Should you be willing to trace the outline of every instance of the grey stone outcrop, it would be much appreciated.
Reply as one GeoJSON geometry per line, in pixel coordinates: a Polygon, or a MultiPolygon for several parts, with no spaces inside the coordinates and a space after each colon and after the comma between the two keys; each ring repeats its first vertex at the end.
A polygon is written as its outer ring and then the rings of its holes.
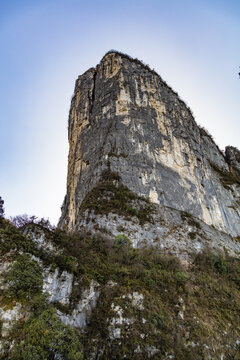
{"type": "Polygon", "coordinates": [[[85,197],[98,182],[104,170],[108,169],[120,175],[122,183],[133,192],[150,200],[162,214],[163,208],[187,212],[195,218],[212,227],[233,237],[240,236],[240,202],[239,151],[234,148],[227,148],[226,155],[220,150],[208,133],[197,125],[190,110],[174,91],[163,81],[159,75],[138,61],[116,52],[109,52],[95,68],[91,68],[77,79],[69,116],[69,153],[67,187],[67,192],[62,209],[62,214],[59,224],[62,229],[77,230],[83,225],[81,205],[85,197]]]}

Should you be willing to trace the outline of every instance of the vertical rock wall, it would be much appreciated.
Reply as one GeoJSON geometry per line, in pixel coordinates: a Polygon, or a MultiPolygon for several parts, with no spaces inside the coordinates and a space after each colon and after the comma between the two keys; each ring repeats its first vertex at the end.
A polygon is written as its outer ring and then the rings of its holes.
{"type": "MultiPolygon", "coordinates": [[[[233,173],[223,154],[205,130],[198,127],[189,109],[173,90],[153,71],[138,61],[116,52],[111,52],[104,56],[97,68],[91,68],[77,79],[69,116],[69,152],[67,192],[62,209],[62,214],[59,225],[69,230],[76,230],[82,201],[99,180],[103,171],[108,169],[119,174],[123,183],[133,192],[148,199],[157,205],[185,211],[224,232],[237,237],[240,233],[240,197],[239,174],[233,173]]],[[[234,168],[240,165],[236,155],[234,168]]]]}

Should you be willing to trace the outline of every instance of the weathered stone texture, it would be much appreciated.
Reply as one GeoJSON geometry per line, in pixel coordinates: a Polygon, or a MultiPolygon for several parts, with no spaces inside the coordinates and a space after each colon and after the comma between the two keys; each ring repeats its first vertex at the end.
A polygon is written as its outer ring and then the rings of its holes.
{"type": "Polygon", "coordinates": [[[240,152],[236,147],[228,146],[227,146],[225,150],[226,154],[226,159],[230,167],[231,171],[235,174],[240,178],[240,152]]]}
{"type": "Polygon", "coordinates": [[[209,135],[197,126],[190,110],[172,89],[155,73],[139,62],[118,53],[111,52],[104,57],[96,68],[90,69],[77,79],[69,117],[69,157],[67,187],[67,192],[62,209],[60,227],[74,230],[78,228],[82,201],[88,192],[95,186],[104,170],[108,169],[119,174],[123,184],[135,193],[149,199],[157,205],[187,212],[206,223],[233,236],[240,235],[240,187],[238,182],[233,181],[226,186],[219,174],[222,170],[226,174],[230,173],[229,165],[239,170],[239,151],[232,152],[228,162],[209,135]]]}

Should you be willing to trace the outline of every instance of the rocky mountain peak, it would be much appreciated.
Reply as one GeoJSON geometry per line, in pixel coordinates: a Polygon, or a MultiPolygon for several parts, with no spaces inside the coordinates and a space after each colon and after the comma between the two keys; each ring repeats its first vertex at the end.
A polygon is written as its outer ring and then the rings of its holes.
{"type": "Polygon", "coordinates": [[[4,210],[0,215],[0,277],[1,281],[0,304],[0,359],[38,360],[68,360],[119,359],[198,360],[239,359],[240,267],[240,182],[239,178],[240,162],[239,149],[229,146],[224,154],[214,142],[207,130],[197,125],[190,110],[173,90],[150,68],[137,60],[119,52],[109,51],[95,68],[91,68],[77,79],[69,115],[69,153],[67,191],[58,228],[52,227],[49,221],[25,215],[8,220],[4,218],[4,210]]]}
{"type": "MultiPolygon", "coordinates": [[[[228,148],[225,157],[206,130],[196,124],[191,111],[179,97],[161,78],[157,73],[138,60],[118,52],[109,51],[95,68],[91,68],[77,79],[69,115],[69,154],[67,192],[62,209],[62,215],[59,223],[60,227],[69,230],[78,230],[84,227],[91,228],[104,228],[115,235],[120,232],[116,228],[120,225],[127,230],[127,234],[135,246],[139,246],[143,243],[153,244],[154,240],[159,246],[165,247],[168,237],[166,233],[176,226],[186,232],[182,219],[182,214],[186,213],[202,226],[218,232],[218,237],[236,237],[240,235],[239,174],[238,149],[228,148]],[[147,217],[152,219],[152,224],[148,221],[141,222],[138,215],[141,211],[149,213],[150,207],[155,209],[147,217]],[[117,188],[124,192],[124,206],[118,198],[117,188]],[[96,205],[88,201],[94,193],[96,205]],[[109,207],[100,206],[101,202],[109,203],[109,207]],[[132,211],[124,210],[126,204],[132,211]],[[113,218],[117,219],[115,226],[113,218]],[[114,174],[117,179],[112,180],[114,174]]],[[[171,238],[171,248],[176,245],[177,239],[184,237],[186,243],[179,247],[185,249],[190,246],[185,235],[175,233],[171,238]]],[[[232,242],[224,238],[223,244],[232,242]]],[[[236,249],[231,244],[230,249],[236,249]]]]}

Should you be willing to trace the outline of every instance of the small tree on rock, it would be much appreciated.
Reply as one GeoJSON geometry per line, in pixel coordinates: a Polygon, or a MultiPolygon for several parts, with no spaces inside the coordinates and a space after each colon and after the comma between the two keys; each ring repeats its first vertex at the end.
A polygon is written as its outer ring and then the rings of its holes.
{"type": "Polygon", "coordinates": [[[4,209],[3,204],[4,206],[4,201],[0,196],[0,217],[3,217],[4,213],[4,209]]]}

